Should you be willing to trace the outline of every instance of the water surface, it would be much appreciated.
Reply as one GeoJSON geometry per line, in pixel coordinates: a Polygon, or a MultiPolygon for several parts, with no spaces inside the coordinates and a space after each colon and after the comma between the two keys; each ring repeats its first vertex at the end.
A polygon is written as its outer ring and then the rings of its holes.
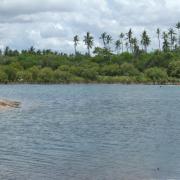
{"type": "Polygon", "coordinates": [[[0,85],[0,97],[12,100],[17,100],[22,102],[22,106],[20,109],[4,110],[0,112],[0,179],[17,180],[75,180],[116,180],[120,179],[129,180],[154,179],[180,179],[180,87],[176,86],[154,86],[132,85],[128,86],[122,85],[6,85],[8,86],[0,85]]]}

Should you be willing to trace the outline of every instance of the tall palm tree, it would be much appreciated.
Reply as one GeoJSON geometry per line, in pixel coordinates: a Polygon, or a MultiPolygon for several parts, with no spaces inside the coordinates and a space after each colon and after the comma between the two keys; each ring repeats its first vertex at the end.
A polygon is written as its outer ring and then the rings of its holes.
{"type": "Polygon", "coordinates": [[[177,30],[178,28],[178,35],[179,33],[178,37],[179,35],[178,40],[178,45],[180,48],[180,23],[179,21],[176,25],[177,30]]]}
{"type": "Polygon", "coordinates": [[[31,54],[35,54],[35,49],[32,45],[29,50],[30,55],[31,54]]]}
{"type": "Polygon", "coordinates": [[[107,33],[105,32],[101,34],[100,39],[102,39],[103,43],[105,49],[106,47],[106,45],[107,33]]]}
{"type": "Polygon", "coordinates": [[[165,52],[169,51],[169,44],[168,37],[169,39],[168,33],[164,32],[163,33],[163,49],[165,52]]]}
{"type": "Polygon", "coordinates": [[[77,47],[79,40],[79,38],[78,35],[74,36],[73,42],[74,40],[74,44],[75,56],[77,53],[77,47]]]}
{"type": "Polygon", "coordinates": [[[123,54],[124,48],[124,44],[123,40],[125,35],[123,34],[125,33],[121,33],[120,36],[121,46],[122,52],[123,54]]]}
{"type": "Polygon", "coordinates": [[[170,36],[170,40],[171,50],[173,50],[174,41],[173,40],[174,35],[176,34],[173,28],[170,28],[168,33],[170,36]]]}
{"type": "Polygon", "coordinates": [[[132,38],[131,41],[132,46],[133,50],[133,54],[134,53],[139,49],[138,42],[137,38],[132,38]]]}
{"type": "Polygon", "coordinates": [[[129,44],[130,43],[126,42],[125,41],[126,51],[129,52],[129,44]]]}
{"type": "Polygon", "coordinates": [[[131,28],[126,35],[127,35],[127,39],[129,43],[131,52],[132,52],[132,46],[131,41],[133,33],[131,28]]]}
{"type": "Polygon", "coordinates": [[[161,32],[159,28],[158,28],[156,32],[157,33],[159,46],[159,51],[161,51],[161,39],[160,41],[161,32]]]}
{"type": "Polygon", "coordinates": [[[144,47],[145,52],[147,52],[147,48],[150,44],[151,42],[150,38],[145,30],[144,30],[141,37],[141,43],[144,47]]]}
{"type": "Polygon", "coordinates": [[[92,37],[90,33],[91,32],[87,32],[87,33],[84,37],[84,42],[87,47],[88,53],[89,57],[90,55],[90,49],[92,48],[94,41],[93,35],[92,37]]]}
{"type": "Polygon", "coordinates": [[[121,42],[122,41],[118,40],[115,42],[115,47],[117,51],[117,53],[119,53],[121,48],[121,42]]]}
{"type": "Polygon", "coordinates": [[[176,45],[177,39],[175,35],[172,37],[172,41],[173,47],[175,50],[177,46],[177,43],[176,45]]]}
{"type": "Polygon", "coordinates": [[[112,42],[112,36],[111,35],[107,35],[106,40],[106,44],[107,44],[109,51],[110,49],[110,45],[112,42]]]}

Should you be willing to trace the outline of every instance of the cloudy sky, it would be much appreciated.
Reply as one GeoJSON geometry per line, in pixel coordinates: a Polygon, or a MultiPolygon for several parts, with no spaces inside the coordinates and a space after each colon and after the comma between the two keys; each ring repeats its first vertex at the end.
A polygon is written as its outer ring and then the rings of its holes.
{"type": "MultiPolygon", "coordinates": [[[[99,37],[101,33],[105,31],[109,33],[116,39],[121,32],[127,32],[129,28],[132,28],[135,35],[138,36],[146,28],[148,32],[153,37],[152,48],[156,46],[156,35],[155,33],[157,26],[164,30],[174,26],[180,19],[180,0],[0,0],[0,48],[4,48],[5,46],[9,46],[13,49],[23,49],[28,48],[32,45],[38,49],[46,48],[65,52],[69,53],[73,52],[73,44],[72,40],[73,36],[77,34],[83,39],[85,32],[90,31],[96,39],[95,45],[99,45],[99,37]]],[[[78,47],[80,51],[84,51],[84,47],[82,43],[78,47]]]]}

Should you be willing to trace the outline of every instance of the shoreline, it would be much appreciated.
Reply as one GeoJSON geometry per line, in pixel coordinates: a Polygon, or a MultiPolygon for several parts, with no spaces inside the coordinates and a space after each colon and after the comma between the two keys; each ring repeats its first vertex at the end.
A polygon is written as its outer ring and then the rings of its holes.
{"type": "Polygon", "coordinates": [[[56,83],[52,82],[48,83],[33,83],[35,82],[31,83],[27,82],[22,83],[18,82],[17,83],[15,82],[11,82],[9,83],[0,83],[0,85],[8,85],[6,86],[11,85],[92,85],[90,84],[99,85],[111,85],[112,84],[116,85],[114,84],[121,85],[147,85],[158,86],[156,85],[161,86],[170,86],[168,85],[180,86],[180,83],[171,83],[173,82],[165,83],[152,83],[154,82],[146,83],[136,83],[134,82],[130,83],[114,82],[76,82],[60,83],[56,83]]]}

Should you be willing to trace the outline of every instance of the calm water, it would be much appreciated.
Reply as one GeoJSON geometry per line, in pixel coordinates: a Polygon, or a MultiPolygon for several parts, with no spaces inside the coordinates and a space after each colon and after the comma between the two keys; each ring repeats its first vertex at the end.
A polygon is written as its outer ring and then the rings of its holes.
{"type": "Polygon", "coordinates": [[[119,180],[163,179],[180,179],[180,87],[176,86],[152,86],[134,85],[130,86],[116,85],[27,85],[10,85],[6,86],[0,85],[0,96],[9,99],[17,100],[22,102],[22,108],[14,110],[0,111],[0,179],[15,180],[103,180],[119,180]]]}

